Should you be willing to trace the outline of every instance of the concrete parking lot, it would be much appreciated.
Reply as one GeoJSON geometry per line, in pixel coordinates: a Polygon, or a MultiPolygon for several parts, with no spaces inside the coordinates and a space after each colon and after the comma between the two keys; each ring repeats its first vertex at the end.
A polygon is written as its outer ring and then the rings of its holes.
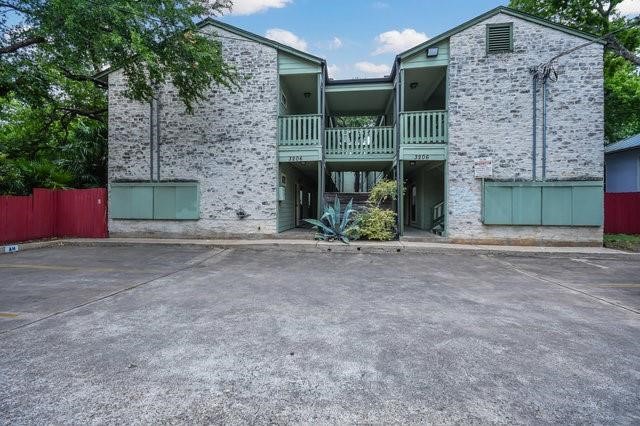
{"type": "Polygon", "coordinates": [[[627,257],[511,257],[506,255],[293,253],[289,252],[143,246],[139,247],[57,247],[0,256],[0,424],[113,423],[383,423],[640,423],[640,261],[627,257]]]}

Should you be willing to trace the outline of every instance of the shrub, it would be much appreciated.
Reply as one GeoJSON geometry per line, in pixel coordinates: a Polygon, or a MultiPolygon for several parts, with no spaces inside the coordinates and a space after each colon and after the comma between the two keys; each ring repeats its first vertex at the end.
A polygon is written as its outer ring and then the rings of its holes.
{"type": "Polygon", "coordinates": [[[371,191],[369,197],[369,202],[372,206],[379,207],[383,203],[389,199],[394,200],[397,198],[397,182],[394,180],[390,180],[385,179],[378,181],[371,191]]]}
{"type": "Polygon", "coordinates": [[[372,207],[359,215],[356,222],[359,233],[359,237],[371,240],[387,241],[393,239],[395,235],[394,231],[396,220],[396,213],[390,210],[382,209],[378,207],[372,207]]]}

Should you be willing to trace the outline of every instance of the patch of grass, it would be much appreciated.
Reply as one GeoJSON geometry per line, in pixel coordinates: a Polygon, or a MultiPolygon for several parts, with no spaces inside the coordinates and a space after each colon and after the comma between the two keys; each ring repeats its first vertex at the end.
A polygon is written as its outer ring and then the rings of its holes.
{"type": "Polygon", "coordinates": [[[640,235],[624,234],[604,234],[604,246],[608,248],[616,249],[635,252],[640,252],[640,235]]]}

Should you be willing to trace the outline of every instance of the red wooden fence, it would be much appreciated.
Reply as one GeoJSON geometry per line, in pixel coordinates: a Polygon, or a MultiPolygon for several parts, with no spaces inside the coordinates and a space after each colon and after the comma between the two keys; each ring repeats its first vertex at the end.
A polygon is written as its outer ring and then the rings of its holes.
{"type": "Polygon", "coordinates": [[[34,189],[31,196],[0,196],[0,244],[56,237],[89,237],[100,238],[108,236],[106,203],[107,199],[107,191],[103,188],[89,189],[59,190],[34,189]]]}
{"type": "Polygon", "coordinates": [[[628,193],[605,193],[605,212],[604,229],[605,233],[615,233],[640,234],[640,192],[632,192],[628,193]]]}

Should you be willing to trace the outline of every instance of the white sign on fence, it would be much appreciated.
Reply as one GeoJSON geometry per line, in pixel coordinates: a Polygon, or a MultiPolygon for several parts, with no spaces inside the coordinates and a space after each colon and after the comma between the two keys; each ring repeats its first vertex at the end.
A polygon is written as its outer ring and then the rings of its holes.
{"type": "Polygon", "coordinates": [[[493,177],[492,161],[492,157],[484,157],[482,158],[478,158],[474,159],[474,174],[475,178],[489,178],[493,177]]]}

